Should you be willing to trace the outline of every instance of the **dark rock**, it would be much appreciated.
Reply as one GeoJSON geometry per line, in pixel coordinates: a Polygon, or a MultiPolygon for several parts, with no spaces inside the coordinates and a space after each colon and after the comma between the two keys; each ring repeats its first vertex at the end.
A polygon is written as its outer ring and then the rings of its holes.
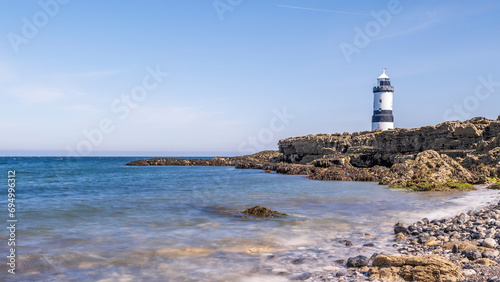
{"type": "Polygon", "coordinates": [[[405,234],[409,234],[408,229],[402,224],[404,223],[398,222],[394,227],[394,233],[396,234],[401,233],[405,234]]]}
{"type": "Polygon", "coordinates": [[[347,246],[352,246],[353,244],[351,241],[347,240],[342,240],[339,242],[347,246]]]}
{"type": "Polygon", "coordinates": [[[304,273],[291,278],[291,280],[306,280],[310,278],[311,277],[311,273],[307,272],[304,273]]]}
{"type": "Polygon", "coordinates": [[[346,264],[346,260],[344,259],[337,259],[339,260],[335,260],[334,262],[340,265],[345,265],[346,264]]]}
{"type": "Polygon", "coordinates": [[[350,257],[347,261],[346,266],[349,267],[360,267],[367,266],[368,264],[368,258],[364,256],[360,255],[355,257],[350,257]]]}
{"type": "Polygon", "coordinates": [[[294,260],[291,262],[294,264],[302,264],[305,260],[305,258],[299,258],[294,260]]]}
{"type": "Polygon", "coordinates": [[[454,244],[452,248],[452,253],[459,253],[460,252],[459,247],[457,244],[454,244]]]}
{"type": "Polygon", "coordinates": [[[374,243],[367,243],[362,246],[364,247],[374,247],[374,243]]]}
{"type": "Polygon", "coordinates": [[[277,211],[273,211],[264,207],[260,206],[255,206],[253,207],[248,209],[242,212],[243,214],[248,215],[256,216],[261,217],[278,217],[287,216],[287,214],[278,212],[277,211]]]}
{"type": "Polygon", "coordinates": [[[469,251],[465,250],[467,251],[462,251],[462,254],[464,254],[466,258],[472,261],[482,258],[482,256],[481,252],[477,251],[469,251]]]}

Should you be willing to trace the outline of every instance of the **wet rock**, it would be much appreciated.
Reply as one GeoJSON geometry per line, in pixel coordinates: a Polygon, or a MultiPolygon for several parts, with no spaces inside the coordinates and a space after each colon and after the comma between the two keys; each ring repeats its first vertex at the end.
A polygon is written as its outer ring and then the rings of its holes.
{"type": "Polygon", "coordinates": [[[394,233],[397,234],[401,233],[404,234],[409,234],[409,232],[407,228],[405,227],[403,223],[399,222],[394,226],[394,233]]]}
{"type": "Polygon", "coordinates": [[[368,258],[364,256],[360,255],[355,257],[350,257],[347,261],[346,266],[349,267],[360,267],[367,266],[368,264],[368,258]]]}
{"type": "Polygon", "coordinates": [[[242,212],[242,213],[246,215],[250,215],[260,217],[280,217],[287,216],[287,214],[278,212],[277,211],[273,211],[264,207],[260,206],[255,206],[253,207],[248,209],[242,212]]]}
{"type": "Polygon", "coordinates": [[[271,270],[272,273],[276,275],[286,275],[288,274],[288,270],[284,268],[275,268],[271,270]]]}
{"type": "Polygon", "coordinates": [[[295,264],[300,264],[304,263],[305,259],[306,258],[300,258],[293,260],[292,263],[295,264]]]}
{"type": "Polygon", "coordinates": [[[335,260],[334,262],[340,265],[345,265],[346,264],[346,260],[342,259],[337,259],[339,260],[335,260]]]}
{"type": "Polygon", "coordinates": [[[310,278],[311,277],[311,273],[307,272],[301,274],[291,278],[291,280],[306,280],[310,278]]]}
{"type": "Polygon", "coordinates": [[[346,275],[346,273],[342,271],[338,271],[340,272],[337,272],[335,276],[337,277],[341,277],[346,275]]]}

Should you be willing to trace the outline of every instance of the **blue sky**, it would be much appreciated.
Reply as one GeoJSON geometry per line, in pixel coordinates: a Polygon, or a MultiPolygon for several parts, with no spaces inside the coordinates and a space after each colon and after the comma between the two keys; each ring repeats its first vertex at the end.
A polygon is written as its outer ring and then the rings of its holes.
{"type": "Polygon", "coordinates": [[[367,131],[371,126],[373,85],[385,67],[394,87],[394,114],[396,127],[410,128],[479,116],[495,119],[500,115],[500,3],[493,1],[329,1],[280,0],[260,1],[238,0],[196,1],[74,1],[62,0],[21,1],[5,0],[0,5],[0,94],[2,98],[0,117],[0,154],[6,155],[237,155],[265,149],[276,149],[278,140],[286,137],[320,133],[367,131]],[[144,80],[150,82],[144,95],[144,80]],[[155,81],[150,72],[161,74],[155,81]]]}

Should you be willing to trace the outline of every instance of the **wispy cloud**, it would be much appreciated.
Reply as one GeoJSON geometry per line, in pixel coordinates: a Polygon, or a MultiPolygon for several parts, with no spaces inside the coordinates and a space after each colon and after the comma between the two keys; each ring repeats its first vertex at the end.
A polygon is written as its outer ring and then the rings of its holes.
{"type": "Polygon", "coordinates": [[[332,10],[322,9],[303,7],[294,6],[282,5],[277,5],[278,7],[287,8],[304,10],[313,11],[327,12],[331,13],[344,14],[356,15],[371,16],[370,14],[361,13],[342,11],[332,10]]]}
{"type": "Polygon", "coordinates": [[[35,88],[21,88],[23,89],[18,89],[10,92],[14,95],[27,103],[47,103],[63,97],[64,95],[61,91],[57,89],[35,88]]]}

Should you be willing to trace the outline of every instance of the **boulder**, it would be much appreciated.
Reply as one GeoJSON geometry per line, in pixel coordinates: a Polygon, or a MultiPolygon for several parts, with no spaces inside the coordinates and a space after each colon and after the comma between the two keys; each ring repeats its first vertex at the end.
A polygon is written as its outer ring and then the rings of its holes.
{"type": "Polygon", "coordinates": [[[436,255],[418,256],[400,256],[378,255],[374,259],[369,272],[370,276],[382,280],[382,281],[393,280],[398,277],[408,281],[461,281],[464,279],[461,268],[445,258],[436,255]]]}

